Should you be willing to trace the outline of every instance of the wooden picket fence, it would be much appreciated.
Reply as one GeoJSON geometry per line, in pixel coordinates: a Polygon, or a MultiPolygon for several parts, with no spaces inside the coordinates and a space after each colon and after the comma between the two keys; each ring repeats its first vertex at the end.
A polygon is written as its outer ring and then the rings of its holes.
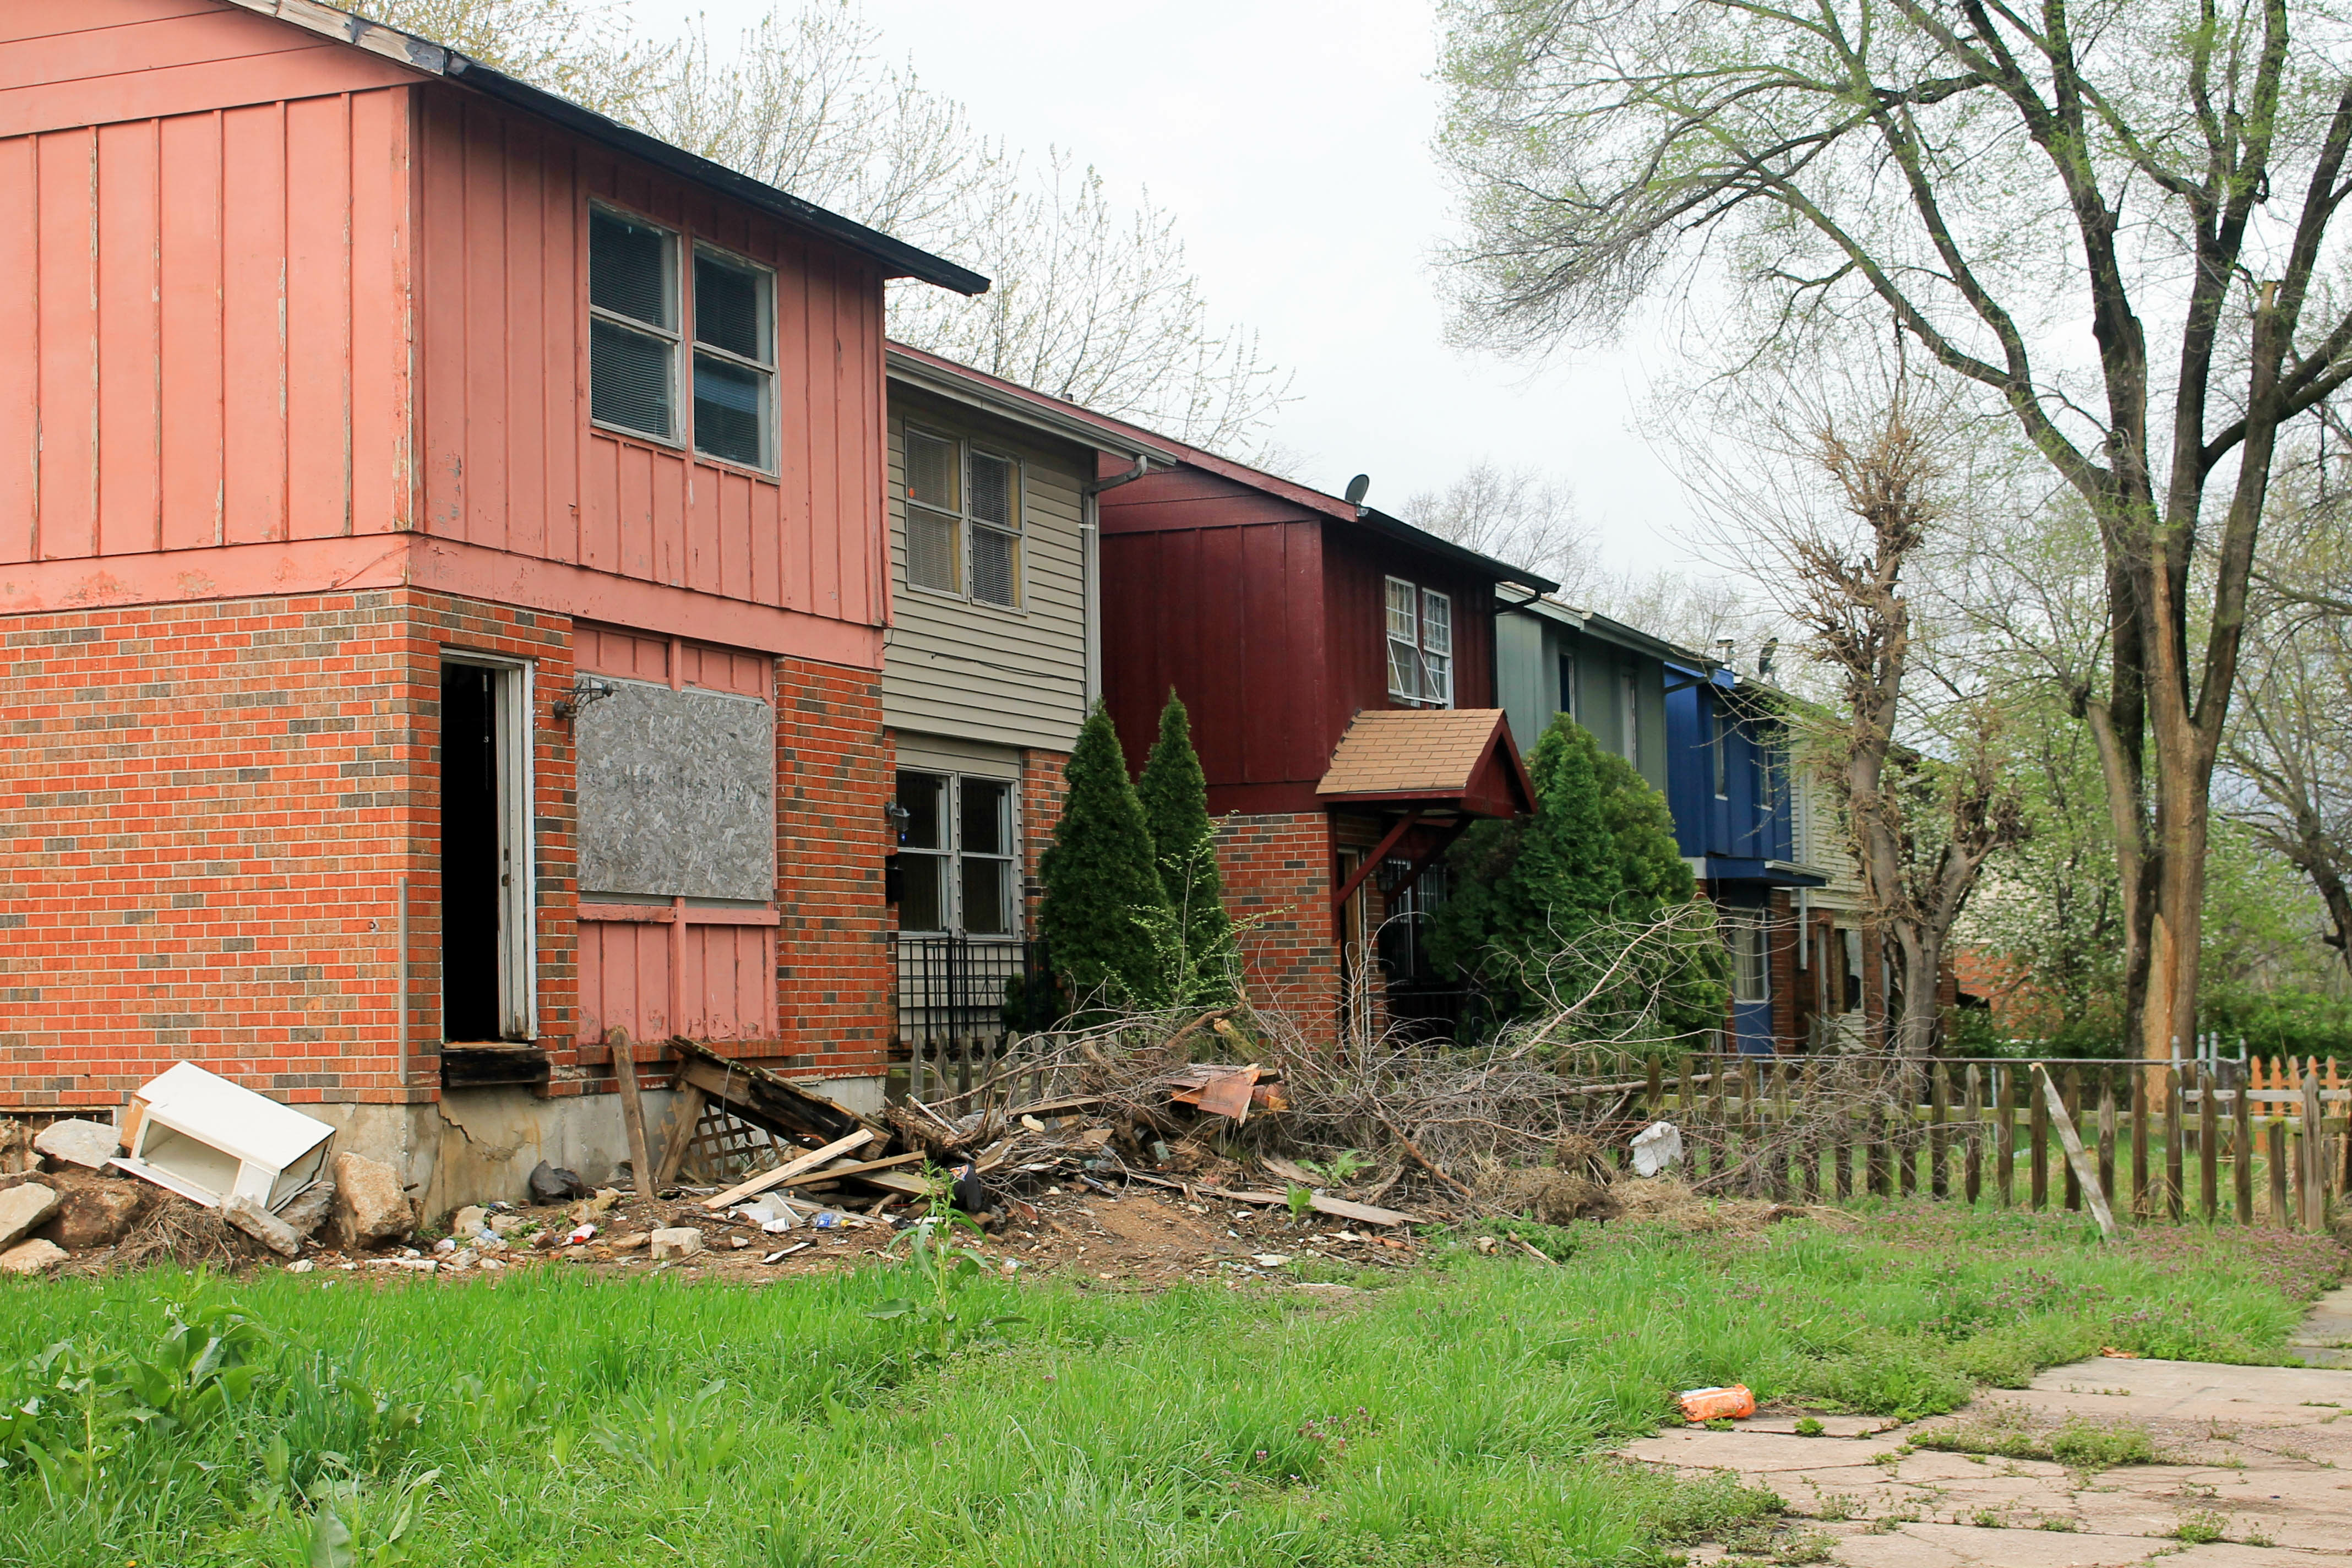
{"type": "Polygon", "coordinates": [[[2118,1215],[2320,1230],[2352,1184],[2351,1094],[2333,1060],[2281,1058],[2167,1064],[2080,1058],[1910,1058],[1852,1055],[1781,1058],[1699,1055],[1671,1069],[1654,1058],[1646,1082],[1648,1117],[1675,1123],[1684,1136],[1690,1179],[1701,1188],[1803,1202],[1908,1194],[2036,1209],[2084,1207],[2084,1184],[2059,1145],[2071,1129],[2099,1186],[2118,1215]],[[2055,1084],[2065,1121],[2060,1125],[2040,1082],[2055,1084]]]}

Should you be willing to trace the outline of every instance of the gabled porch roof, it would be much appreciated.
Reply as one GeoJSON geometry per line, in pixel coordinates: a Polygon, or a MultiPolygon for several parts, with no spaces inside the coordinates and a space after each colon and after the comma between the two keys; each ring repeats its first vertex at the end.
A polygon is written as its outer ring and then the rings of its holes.
{"type": "Polygon", "coordinates": [[[1332,753],[1330,763],[1317,790],[1318,798],[1329,805],[1389,804],[1418,807],[1421,814],[1451,812],[1465,817],[1506,817],[1535,809],[1532,786],[1501,709],[1367,710],[1358,713],[1332,753]]]}

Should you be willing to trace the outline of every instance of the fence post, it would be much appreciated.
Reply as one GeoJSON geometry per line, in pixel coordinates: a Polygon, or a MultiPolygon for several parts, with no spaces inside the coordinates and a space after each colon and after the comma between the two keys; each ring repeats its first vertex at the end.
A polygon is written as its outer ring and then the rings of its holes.
{"type": "Polygon", "coordinates": [[[1969,1194],[1969,1206],[1976,1206],[1976,1196],[1985,1190],[1985,1075],[1972,1063],[1969,1063],[1969,1073],[1961,1085],[1961,1115],[1969,1124],[1967,1147],[1961,1150],[1961,1191],[1969,1194]]]}
{"type": "Polygon", "coordinates": [[[2231,1072],[2235,1090],[2232,1110],[2233,1136],[2233,1180],[2236,1216],[2241,1226],[2251,1226],[2253,1222],[2253,1159],[2251,1098],[2247,1063],[2234,1063],[2231,1072]]]}
{"type": "Polygon", "coordinates": [[[2218,1115],[2217,1090],[2220,1076],[2217,1064],[2200,1068],[2200,1100],[2199,1121],[2200,1192],[2204,1218],[2210,1225],[2218,1218],[2219,1206],[2218,1134],[2218,1115]]]}
{"type": "Polygon", "coordinates": [[[2288,1139],[2284,1115],[2270,1117],[2265,1127],[2270,1226],[2273,1229],[2292,1230],[2293,1224],[2288,1194],[2288,1139]]]}
{"type": "Polygon", "coordinates": [[[2098,1089],[2098,1137],[2097,1167],[2100,1190],[2113,1208],[2116,1197],[2116,1106],[2111,1070],[2102,1068],[2097,1071],[2098,1089]]]}
{"type": "Polygon", "coordinates": [[[2166,1097],[2165,1116],[2167,1210],[2176,1224],[2184,1218],[2186,1192],[2183,1139],[2183,1094],[2185,1079],[2181,1065],[2177,1058],[2162,1073],[2161,1080],[2166,1097]]]}
{"type": "MultiPolygon", "coordinates": [[[[2061,1099],[2068,1123],[2079,1128],[2081,1122],[2081,1112],[2078,1068],[2068,1067],[2060,1084],[2061,1099]]],[[[2072,1162],[2062,1159],[2063,1184],[2063,1206],[2069,1212],[2078,1212],[2082,1209],[2084,1195],[2080,1179],[2072,1162]]]]}
{"type": "Polygon", "coordinates": [[[2047,1208],[2049,1196],[2048,1143],[2049,1121],[2046,1097],[2030,1092],[2029,1113],[2031,1207],[2038,1212],[2047,1208]]]}
{"type": "Polygon", "coordinates": [[[2014,1199],[2015,1125],[2011,1068],[2000,1066],[1991,1068],[1992,1099],[1996,1115],[1995,1136],[1995,1182],[1999,1203],[2004,1208],[2012,1206],[2014,1199]]]}
{"type": "Polygon", "coordinates": [[[1931,1103],[1929,1135],[1929,1189],[1931,1196],[1941,1199],[1948,1195],[1947,1121],[1948,1111],[1948,1064],[1931,1059],[1926,1066],[1930,1078],[1931,1103]]]}
{"type": "Polygon", "coordinates": [[[2148,1126],[2150,1109],[2148,1099],[2148,1076],[2145,1071],[2134,1069],[2128,1073],[2131,1099],[2133,1182],[2132,1209],[2136,1219],[2145,1222],[2151,1213],[2149,1195],[2149,1147],[2148,1126]]]}
{"type": "Polygon", "coordinates": [[[2303,1221],[2305,1229],[2316,1233],[2325,1229],[2326,1145],[2318,1075],[2314,1062],[2307,1066],[2302,1087],[2304,1134],[2303,1183],[2303,1221]]]}

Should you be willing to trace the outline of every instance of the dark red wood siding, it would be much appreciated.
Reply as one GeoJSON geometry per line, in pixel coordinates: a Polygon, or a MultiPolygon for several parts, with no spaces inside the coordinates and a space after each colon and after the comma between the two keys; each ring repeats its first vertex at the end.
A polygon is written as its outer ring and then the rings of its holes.
{"type": "Polygon", "coordinates": [[[1132,771],[1140,771],[1171,688],[1186,701],[1213,813],[1267,814],[1317,809],[1314,789],[1349,720],[1363,707],[1387,708],[1383,579],[1391,573],[1454,595],[1458,706],[1493,705],[1491,587],[1402,542],[1216,474],[1178,467],[1103,493],[1098,504],[1105,695],[1132,771]]]}

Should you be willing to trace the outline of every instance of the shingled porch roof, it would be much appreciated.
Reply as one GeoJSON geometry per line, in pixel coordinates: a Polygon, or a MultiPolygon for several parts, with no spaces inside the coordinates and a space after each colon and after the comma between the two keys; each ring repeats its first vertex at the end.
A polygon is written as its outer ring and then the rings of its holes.
{"type": "Polygon", "coordinates": [[[1327,805],[1390,804],[1419,807],[1422,813],[1452,811],[1466,817],[1506,817],[1535,809],[1531,784],[1501,709],[1367,710],[1358,713],[1336,748],[1316,793],[1327,805]]]}

